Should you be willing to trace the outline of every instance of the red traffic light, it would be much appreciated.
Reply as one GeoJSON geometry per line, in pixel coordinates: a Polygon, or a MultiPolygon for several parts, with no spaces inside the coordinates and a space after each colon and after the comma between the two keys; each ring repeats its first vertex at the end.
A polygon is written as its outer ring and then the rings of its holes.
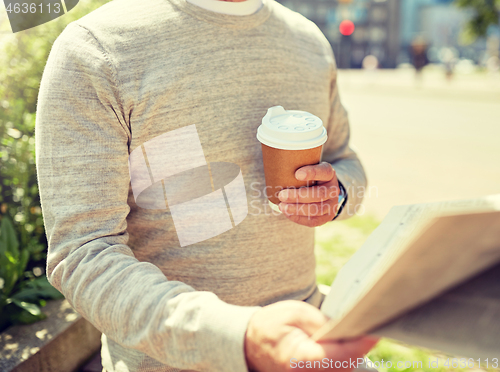
{"type": "Polygon", "coordinates": [[[343,20],[340,24],[339,26],[339,30],[342,35],[347,36],[352,35],[355,29],[355,26],[353,22],[349,20],[343,20]]]}

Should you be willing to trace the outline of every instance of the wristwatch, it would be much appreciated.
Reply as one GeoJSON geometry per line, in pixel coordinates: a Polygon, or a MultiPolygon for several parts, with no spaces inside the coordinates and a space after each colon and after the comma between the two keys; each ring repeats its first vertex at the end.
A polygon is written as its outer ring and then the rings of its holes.
{"type": "Polygon", "coordinates": [[[332,220],[332,221],[336,219],[339,216],[347,202],[348,198],[348,195],[343,185],[339,180],[338,183],[340,191],[339,195],[337,211],[335,216],[332,220]]]}

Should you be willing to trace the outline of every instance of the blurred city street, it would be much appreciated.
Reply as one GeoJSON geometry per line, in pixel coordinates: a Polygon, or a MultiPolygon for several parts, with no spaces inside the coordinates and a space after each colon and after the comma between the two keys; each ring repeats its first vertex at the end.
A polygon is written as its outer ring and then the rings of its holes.
{"type": "Polygon", "coordinates": [[[365,198],[366,213],[376,215],[381,220],[393,205],[476,197],[500,192],[500,74],[476,73],[457,73],[453,80],[447,81],[442,70],[429,68],[424,71],[421,82],[417,83],[412,69],[381,70],[376,71],[340,70],[338,80],[341,99],[349,114],[352,133],[351,142],[355,147],[366,169],[370,187],[365,198]]]}

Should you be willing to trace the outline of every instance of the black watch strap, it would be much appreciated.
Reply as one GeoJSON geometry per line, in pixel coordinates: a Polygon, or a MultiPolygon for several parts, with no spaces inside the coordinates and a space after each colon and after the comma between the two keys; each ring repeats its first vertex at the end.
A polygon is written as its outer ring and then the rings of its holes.
{"type": "Polygon", "coordinates": [[[347,203],[348,197],[348,195],[345,188],[341,182],[339,180],[338,182],[339,188],[344,197],[340,205],[337,210],[337,212],[335,216],[332,220],[332,221],[336,219],[341,213],[344,207],[347,203]]]}

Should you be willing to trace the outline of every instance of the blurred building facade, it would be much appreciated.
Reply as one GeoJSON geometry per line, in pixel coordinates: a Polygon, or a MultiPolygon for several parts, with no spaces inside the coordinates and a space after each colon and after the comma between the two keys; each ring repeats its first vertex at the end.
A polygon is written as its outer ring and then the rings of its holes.
{"type": "Polygon", "coordinates": [[[360,68],[366,55],[373,55],[379,60],[380,66],[390,68],[396,66],[400,45],[400,18],[401,0],[396,0],[278,0],[285,6],[300,13],[317,24],[330,42],[337,59],[337,63],[340,68],[360,68]],[[339,25],[344,20],[349,20],[354,23],[355,29],[352,35],[342,35],[339,30],[339,25]]]}
{"type": "Polygon", "coordinates": [[[455,6],[452,0],[276,0],[285,6],[300,13],[317,24],[330,42],[336,56],[338,67],[343,68],[360,68],[366,55],[376,56],[380,68],[393,68],[402,63],[409,63],[411,59],[411,43],[417,38],[427,40],[429,48],[428,56],[431,63],[440,63],[440,50],[451,49],[458,57],[480,63],[486,47],[486,40],[480,40],[468,45],[462,38],[462,31],[471,14],[455,6]],[[352,35],[342,35],[338,27],[344,19],[354,22],[355,29],[352,35]]]}

